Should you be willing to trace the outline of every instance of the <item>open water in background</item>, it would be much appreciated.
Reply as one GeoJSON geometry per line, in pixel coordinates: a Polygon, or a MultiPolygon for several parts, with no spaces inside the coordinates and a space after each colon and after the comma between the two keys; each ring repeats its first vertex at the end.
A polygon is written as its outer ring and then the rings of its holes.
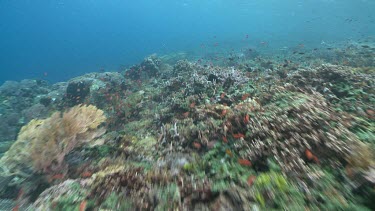
{"type": "Polygon", "coordinates": [[[177,52],[193,52],[197,54],[203,54],[208,51],[222,51],[252,47],[256,48],[261,43],[266,43],[270,50],[302,44],[308,47],[319,46],[323,43],[331,43],[364,39],[375,36],[375,0],[369,0],[136,0],[82,0],[78,1],[50,0],[21,0],[17,1],[3,0],[0,4],[0,84],[7,80],[19,80],[27,78],[45,79],[52,82],[63,81],[85,73],[102,70],[109,71],[117,71],[122,67],[138,63],[146,56],[153,53],[162,55],[177,52]]]}

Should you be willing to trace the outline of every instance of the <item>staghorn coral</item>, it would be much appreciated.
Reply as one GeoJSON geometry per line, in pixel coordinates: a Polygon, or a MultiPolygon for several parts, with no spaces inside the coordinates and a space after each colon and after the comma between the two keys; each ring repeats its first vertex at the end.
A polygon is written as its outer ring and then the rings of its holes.
{"type": "Polygon", "coordinates": [[[88,198],[96,200],[98,206],[105,207],[120,207],[125,205],[123,199],[126,199],[126,206],[131,206],[132,209],[150,210],[181,209],[183,208],[190,209],[197,205],[195,204],[211,201],[217,194],[212,193],[210,183],[207,179],[203,179],[181,175],[172,176],[171,171],[166,168],[160,168],[157,165],[148,170],[142,167],[130,164],[124,165],[115,164],[110,166],[92,176],[91,191],[88,198]],[[115,204],[109,204],[110,199],[115,204]],[[123,198],[120,202],[118,197],[123,198]]]}
{"type": "Polygon", "coordinates": [[[44,120],[33,120],[27,125],[22,128],[20,132],[17,140],[1,159],[0,162],[4,175],[20,175],[26,177],[34,173],[39,173],[50,174],[62,171],[65,166],[64,161],[65,155],[75,148],[83,144],[92,140],[106,132],[104,128],[98,128],[106,119],[102,111],[93,106],[86,106],[80,105],[72,108],[68,111],[63,113],[55,112],[51,117],[44,120]]]}
{"type": "Polygon", "coordinates": [[[112,165],[99,172],[93,175],[93,182],[91,188],[91,193],[89,194],[89,198],[95,198],[98,204],[101,204],[105,199],[109,197],[111,193],[120,193],[127,197],[131,201],[133,206],[140,209],[144,210],[148,210],[154,208],[157,203],[152,196],[152,190],[154,185],[165,185],[170,179],[167,172],[154,172],[146,173],[144,168],[133,166],[129,166],[112,165]]]}
{"type": "Polygon", "coordinates": [[[350,112],[354,112],[361,115],[364,111],[360,108],[374,110],[373,103],[374,105],[375,93],[373,87],[375,83],[375,79],[374,74],[367,74],[356,71],[352,68],[343,66],[325,64],[313,69],[301,69],[290,74],[285,80],[286,82],[291,83],[300,88],[306,90],[313,89],[321,93],[328,101],[337,105],[343,110],[350,112]]]}
{"type": "Polygon", "coordinates": [[[35,210],[41,211],[44,210],[75,210],[79,209],[81,203],[85,201],[86,194],[87,190],[79,181],[75,180],[71,180],[69,179],[57,185],[51,187],[42,192],[38,198],[33,205],[35,210]]]}
{"type": "Polygon", "coordinates": [[[307,149],[315,155],[314,163],[319,163],[326,160],[333,160],[340,161],[344,160],[351,150],[350,146],[358,141],[357,137],[347,129],[344,125],[348,124],[344,115],[334,111],[320,94],[315,92],[309,94],[298,92],[291,92],[281,87],[274,95],[268,105],[264,106],[264,112],[257,112],[252,115],[247,126],[247,136],[239,140],[235,143],[235,147],[238,151],[241,157],[247,158],[255,162],[262,160],[266,157],[273,157],[286,172],[304,172],[306,169],[306,161],[312,161],[305,158],[305,153],[307,149]]]}
{"type": "Polygon", "coordinates": [[[156,140],[154,137],[150,136],[145,137],[141,139],[136,138],[138,137],[130,136],[123,136],[121,140],[122,144],[121,142],[120,149],[121,149],[127,154],[132,155],[135,159],[151,161],[153,160],[153,154],[155,151],[156,140]]]}
{"type": "Polygon", "coordinates": [[[209,98],[211,102],[219,101],[223,104],[230,105],[233,101],[225,96],[222,100],[219,95],[224,92],[228,94],[237,93],[239,88],[247,85],[249,78],[244,73],[237,69],[231,68],[207,67],[185,61],[179,61],[174,67],[174,73],[166,80],[162,80],[160,81],[162,92],[160,98],[163,99],[162,104],[169,108],[168,113],[173,113],[176,111],[180,111],[185,112],[189,109],[189,105],[194,102],[197,106],[206,103],[209,98]]]}

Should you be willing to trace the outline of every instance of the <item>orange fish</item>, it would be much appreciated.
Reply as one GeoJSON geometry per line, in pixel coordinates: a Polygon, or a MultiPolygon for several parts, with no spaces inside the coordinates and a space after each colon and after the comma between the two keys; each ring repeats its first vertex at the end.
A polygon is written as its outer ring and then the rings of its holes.
{"type": "Polygon", "coordinates": [[[249,117],[250,119],[249,114],[246,114],[243,121],[245,124],[249,123],[249,117]]]}
{"type": "Polygon", "coordinates": [[[17,205],[11,210],[14,211],[18,211],[19,209],[19,205],[17,205]]]}
{"type": "Polygon", "coordinates": [[[346,166],[345,169],[345,171],[347,175],[349,178],[353,178],[354,172],[353,174],[353,169],[348,166],[346,166]]]}
{"type": "Polygon", "coordinates": [[[317,156],[313,155],[311,151],[307,149],[305,151],[306,158],[310,161],[313,161],[318,164],[320,163],[319,158],[318,160],[317,156]]]}
{"type": "Polygon", "coordinates": [[[246,93],[248,94],[244,94],[241,99],[243,101],[247,99],[250,95],[251,94],[246,93]]]}
{"type": "Polygon", "coordinates": [[[314,156],[310,150],[308,149],[306,149],[305,152],[306,157],[308,160],[312,160],[314,157],[314,156]]]}
{"type": "Polygon", "coordinates": [[[246,166],[250,166],[248,167],[252,166],[252,165],[251,161],[250,161],[246,159],[238,159],[238,163],[241,165],[246,166]]]}
{"type": "Polygon", "coordinates": [[[201,148],[201,144],[197,142],[193,142],[193,146],[197,149],[200,149],[201,148]]]}
{"type": "Polygon", "coordinates": [[[221,115],[222,117],[226,115],[227,111],[225,108],[223,111],[222,109],[221,115]]]}
{"type": "Polygon", "coordinates": [[[225,136],[221,137],[223,138],[223,142],[226,143],[228,143],[228,141],[226,137],[225,136]]]}
{"type": "Polygon", "coordinates": [[[19,203],[24,194],[23,188],[21,188],[18,193],[16,200],[16,204],[13,208],[12,211],[18,211],[20,206],[19,203]]]}
{"type": "Polygon", "coordinates": [[[256,176],[254,175],[252,175],[248,177],[247,182],[250,186],[253,184],[256,178],[256,176]]]}
{"type": "Polygon", "coordinates": [[[226,155],[227,153],[230,157],[234,157],[233,156],[232,152],[228,149],[226,149],[226,155]]]}
{"type": "Polygon", "coordinates": [[[87,202],[88,201],[84,200],[80,203],[79,210],[80,211],[85,211],[87,203],[87,202]]]}
{"type": "Polygon", "coordinates": [[[224,98],[226,94],[223,92],[222,94],[221,92],[220,98],[223,99],[224,99],[224,98]]]}
{"type": "Polygon", "coordinates": [[[235,139],[238,139],[243,138],[246,136],[244,134],[240,133],[236,134],[232,134],[235,139]]]}
{"type": "Polygon", "coordinates": [[[86,172],[81,173],[81,177],[83,178],[87,178],[92,176],[92,173],[88,171],[84,171],[86,172]]]}
{"type": "Polygon", "coordinates": [[[189,112],[184,112],[183,115],[184,118],[187,118],[189,116],[189,112]]]}
{"type": "Polygon", "coordinates": [[[24,191],[23,188],[21,188],[18,193],[16,200],[20,200],[23,196],[24,195],[24,191]]]}
{"type": "Polygon", "coordinates": [[[55,175],[54,175],[48,179],[48,182],[51,182],[55,180],[60,180],[64,178],[64,174],[57,174],[55,175]]]}
{"type": "Polygon", "coordinates": [[[194,108],[196,104],[197,103],[193,102],[190,104],[190,108],[194,108]]]}

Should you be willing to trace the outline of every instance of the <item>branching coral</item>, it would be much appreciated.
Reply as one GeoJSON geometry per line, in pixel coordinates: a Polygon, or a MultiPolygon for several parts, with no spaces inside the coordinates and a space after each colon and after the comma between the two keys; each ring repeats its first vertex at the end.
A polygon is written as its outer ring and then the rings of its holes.
{"type": "Polygon", "coordinates": [[[147,173],[144,168],[129,165],[127,166],[113,165],[93,175],[93,182],[89,198],[95,198],[99,204],[100,204],[113,193],[121,194],[129,199],[134,207],[140,209],[145,210],[154,209],[158,202],[153,196],[155,190],[155,186],[168,184],[171,180],[169,172],[156,171],[147,173]]]}
{"type": "Polygon", "coordinates": [[[318,93],[306,94],[298,92],[292,92],[280,89],[274,96],[269,104],[264,107],[265,112],[257,112],[249,119],[249,123],[247,124],[248,132],[246,137],[236,142],[235,145],[239,151],[240,155],[253,161],[261,160],[265,157],[272,157],[276,159],[286,172],[304,171],[306,165],[306,161],[310,160],[316,163],[329,160],[336,159],[336,161],[344,160],[349,153],[351,144],[359,139],[343,125],[350,124],[346,122],[345,115],[335,112],[326,102],[324,98],[318,93]],[[309,155],[311,152],[317,156],[309,155]]]}
{"type": "Polygon", "coordinates": [[[43,193],[41,193],[37,201],[34,202],[35,210],[78,210],[83,201],[85,202],[86,189],[81,185],[79,181],[71,180],[66,180],[64,182],[46,189],[43,193]]]}
{"type": "Polygon", "coordinates": [[[375,93],[373,87],[375,83],[375,79],[374,74],[355,73],[354,68],[325,64],[327,65],[322,65],[315,69],[302,69],[292,73],[285,80],[285,82],[291,83],[305,90],[311,89],[312,88],[324,95],[327,100],[339,106],[343,110],[355,113],[360,116],[367,116],[365,112],[373,112],[374,108],[373,106],[375,98],[375,93]]]}

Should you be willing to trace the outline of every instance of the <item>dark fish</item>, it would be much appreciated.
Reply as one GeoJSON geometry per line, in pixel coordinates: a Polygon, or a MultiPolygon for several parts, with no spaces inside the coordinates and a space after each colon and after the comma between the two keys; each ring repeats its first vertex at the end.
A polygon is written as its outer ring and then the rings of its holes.
{"type": "Polygon", "coordinates": [[[325,49],[329,50],[332,50],[334,48],[329,48],[331,47],[325,49]]]}
{"type": "Polygon", "coordinates": [[[304,55],[306,53],[303,52],[299,52],[300,55],[304,55]]]}
{"type": "Polygon", "coordinates": [[[371,47],[367,45],[363,45],[360,47],[365,48],[369,48],[371,47]]]}
{"type": "Polygon", "coordinates": [[[292,62],[289,60],[284,59],[284,62],[288,64],[292,62]]]}

